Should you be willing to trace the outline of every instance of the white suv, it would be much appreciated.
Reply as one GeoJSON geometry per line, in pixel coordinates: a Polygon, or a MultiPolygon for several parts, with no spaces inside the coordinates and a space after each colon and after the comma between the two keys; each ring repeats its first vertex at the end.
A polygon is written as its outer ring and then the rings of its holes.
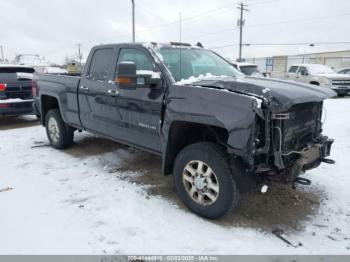
{"type": "Polygon", "coordinates": [[[317,64],[295,64],[297,65],[292,65],[287,73],[287,79],[306,83],[328,87],[334,90],[340,96],[342,96],[350,93],[350,76],[342,74],[337,73],[329,67],[325,65],[317,64]]]}
{"type": "Polygon", "coordinates": [[[232,65],[237,69],[244,74],[249,76],[260,77],[264,77],[264,75],[259,71],[258,66],[257,64],[246,63],[238,62],[231,62],[232,65]]]}

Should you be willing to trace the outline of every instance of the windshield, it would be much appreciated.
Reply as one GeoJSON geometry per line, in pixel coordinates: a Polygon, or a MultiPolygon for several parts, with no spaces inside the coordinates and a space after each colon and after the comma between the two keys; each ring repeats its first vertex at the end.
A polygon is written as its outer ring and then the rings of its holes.
{"type": "Polygon", "coordinates": [[[163,58],[163,61],[169,70],[176,81],[179,81],[183,79],[188,79],[191,77],[198,77],[202,75],[227,76],[234,77],[241,74],[229,63],[214,53],[208,50],[191,48],[160,48],[160,52],[163,58]],[[180,57],[180,52],[181,54],[181,60],[180,57]]]}
{"type": "Polygon", "coordinates": [[[311,65],[310,64],[309,69],[312,74],[331,74],[336,73],[329,67],[324,65],[320,65],[316,64],[315,65],[311,65]]]}

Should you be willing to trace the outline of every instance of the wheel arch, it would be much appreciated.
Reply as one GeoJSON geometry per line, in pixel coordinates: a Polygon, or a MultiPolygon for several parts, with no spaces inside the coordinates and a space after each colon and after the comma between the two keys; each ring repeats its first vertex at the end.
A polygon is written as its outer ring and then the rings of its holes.
{"type": "MultiPolygon", "coordinates": [[[[56,96],[47,94],[43,94],[40,96],[41,114],[41,122],[44,127],[46,125],[45,120],[47,114],[49,110],[57,108],[60,110],[60,105],[59,100],[56,96]]],[[[61,115],[62,117],[62,114],[61,115]]]]}
{"type": "Polygon", "coordinates": [[[229,136],[228,132],[225,128],[217,126],[200,123],[183,121],[173,121],[170,126],[168,133],[166,147],[163,153],[162,164],[163,175],[168,175],[172,174],[173,169],[174,161],[178,153],[185,147],[191,144],[204,141],[208,141],[216,143],[226,147],[228,138],[229,136]],[[185,136],[182,134],[186,134],[185,136]]]}
{"type": "Polygon", "coordinates": [[[308,82],[313,85],[318,85],[318,86],[321,84],[317,81],[313,80],[313,81],[308,82]]]}

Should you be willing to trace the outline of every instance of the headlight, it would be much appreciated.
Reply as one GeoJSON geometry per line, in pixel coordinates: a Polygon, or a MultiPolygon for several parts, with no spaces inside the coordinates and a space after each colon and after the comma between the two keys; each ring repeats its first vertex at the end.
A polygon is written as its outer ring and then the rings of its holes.
{"type": "Polygon", "coordinates": [[[330,79],[326,77],[322,77],[321,79],[320,77],[320,84],[322,85],[326,85],[327,86],[332,84],[331,80],[330,79]]]}

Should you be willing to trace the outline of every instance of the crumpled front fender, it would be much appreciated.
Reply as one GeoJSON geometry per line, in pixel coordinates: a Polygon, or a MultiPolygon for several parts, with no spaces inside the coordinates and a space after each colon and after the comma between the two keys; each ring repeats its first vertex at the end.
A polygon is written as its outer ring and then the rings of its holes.
{"type": "MultiPolygon", "coordinates": [[[[247,96],[249,95],[239,94],[226,90],[193,86],[175,86],[171,88],[165,100],[166,104],[162,129],[162,151],[164,155],[167,151],[168,139],[171,124],[176,121],[184,121],[223,128],[228,132],[228,141],[224,141],[227,145],[227,151],[231,154],[241,156],[246,160],[250,161],[252,153],[252,137],[255,131],[256,113],[257,102],[255,97],[247,96]]],[[[165,155],[162,160],[166,159],[165,155]]]]}

